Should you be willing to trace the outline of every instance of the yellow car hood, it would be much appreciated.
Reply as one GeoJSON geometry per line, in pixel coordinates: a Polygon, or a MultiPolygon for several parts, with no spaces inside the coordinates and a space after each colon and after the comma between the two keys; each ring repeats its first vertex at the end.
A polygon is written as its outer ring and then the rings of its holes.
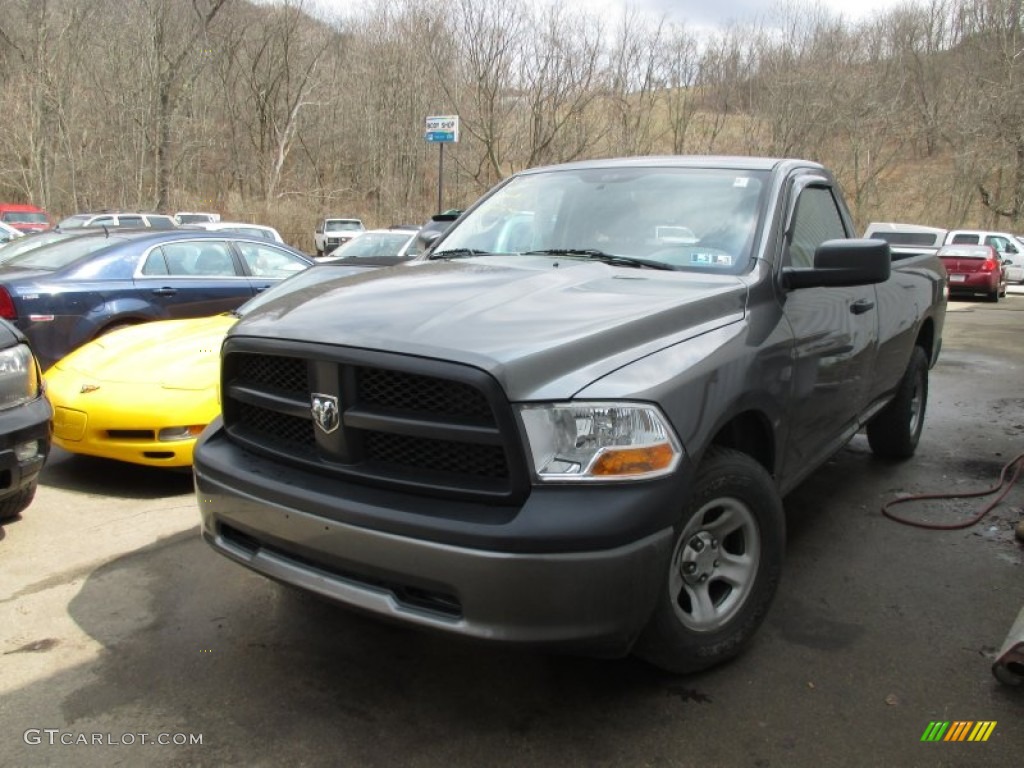
{"type": "Polygon", "coordinates": [[[55,364],[54,369],[70,371],[97,382],[155,384],[174,389],[201,390],[215,386],[218,376],[220,347],[227,330],[237,321],[232,315],[219,315],[211,317],[151,322],[128,327],[101,337],[79,348],[55,364]]]}

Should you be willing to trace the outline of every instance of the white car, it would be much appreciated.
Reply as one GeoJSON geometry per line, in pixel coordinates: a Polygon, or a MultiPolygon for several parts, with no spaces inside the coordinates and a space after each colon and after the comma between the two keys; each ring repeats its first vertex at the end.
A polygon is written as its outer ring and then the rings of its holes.
{"type": "Polygon", "coordinates": [[[264,225],[242,222],[231,222],[220,221],[216,222],[198,222],[187,224],[187,228],[199,228],[207,230],[224,231],[229,231],[267,240],[272,242],[285,243],[284,239],[275,228],[264,225]]]}
{"type": "Polygon", "coordinates": [[[370,229],[355,235],[352,239],[330,252],[329,256],[320,261],[327,262],[337,262],[342,261],[354,265],[383,266],[411,259],[416,254],[412,249],[418,232],[418,228],[400,227],[388,229],[370,229]]]}
{"type": "Polygon", "coordinates": [[[0,222],[0,244],[8,242],[22,236],[25,234],[3,222],[0,222]]]}
{"type": "Polygon", "coordinates": [[[174,219],[179,225],[200,223],[205,222],[217,222],[221,220],[221,216],[219,213],[205,212],[183,212],[174,213],[174,219]]]}
{"type": "Polygon", "coordinates": [[[81,213],[68,216],[58,222],[57,228],[63,231],[68,231],[73,229],[106,227],[111,228],[138,228],[173,229],[177,226],[173,217],[161,214],[125,212],[106,212],[104,213],[81,213]]]}
{"type": "MultiPolygon", "coordinates": [[[[1007,277],[1007,281],[1011,283],[1024,283],[1024,259],[1020,258],[1015,259],[1011,257],[1008,261],[1004,259],[1004,265],[1007,277]]],[[[1021,253],[1024,253],[1024,236],[1015,235],[1016,244],[1021,253]]]]}
{"type": "Polygon", "coordinates": [[[366,231],[364,224],[360,219],[350,218],[327,217],[318,221],[314,234],[314,245],[317,257],[322,257],[348,242],[359,233],[366,231]]]}
{"type": "Polygon", "coordinates": [[[924,253],[935,254],[947,241],[948,230],[936,227],[898,222],[870,222],[864,234],[864,238],[884,240],[890,244],[891,253],[894,259],[904,258],[924,253]]]}

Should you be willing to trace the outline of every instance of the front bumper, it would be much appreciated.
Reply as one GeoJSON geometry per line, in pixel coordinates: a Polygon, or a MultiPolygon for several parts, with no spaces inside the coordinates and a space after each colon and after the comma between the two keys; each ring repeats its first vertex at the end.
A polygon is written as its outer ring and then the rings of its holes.
{"type": "Polygon", "coordinates": [[[44,464],[50,450],[52,409],[46,397],[39,397],[26,404],[0,412],[0,501],[14,494],[35,481],[44,464]],[[33,441],[37,443],[36,455],[26,460],[19,459],[15,451],[16,447],[33,441]]]}
{"type": "Polygon", "coordinates": [[[69,452],[157,467],[190,467],[196,439],[162,440],[157,438],[161,429],[209,424],[219,411],[214,388],[190,390],[165,388],[148,384],[103,382],[96,391],[81,393],[82,383],[97,380],[74,372],[53,368],[46,375],[49,395],[54,407],[54,443],[69,452]]]}
{"type": "MultiPolygon", "coordinates": [[[[590,544],[592,531],[583,526],[574,541],[570,531],[560,528],[560,518],[603,519],[609,503],[626,522],[645,517],[652,523],[662,515],[650,506],[664,503],[662,483],[638,483],[627,489],[591,485],[569,496],[550,488],[535,488],[521,507],[496,514],[508,518],[479,524],[461,513],[472,505],[433,499],[436,515],[419,534],[401,526],[400,494],[348,484],[348,493],[319,492],[300,471],[272,466],[231,446],[214,426],[201,438],[195,453],[194,474],[204,539],[219,553],[268,577],[318,593],[339,603],[404,623],[482,639],[558,648],[605,657],[626,654],[649,619],[665,577],[673,538],[671,523],[640,533],[634,525],[619,543],[590,544]],[[549,525],[550,538],[541,531],[523,534],[524,519],[549,525]]],[[[408,496],[411,506],[424,500],[408,496]]]]}

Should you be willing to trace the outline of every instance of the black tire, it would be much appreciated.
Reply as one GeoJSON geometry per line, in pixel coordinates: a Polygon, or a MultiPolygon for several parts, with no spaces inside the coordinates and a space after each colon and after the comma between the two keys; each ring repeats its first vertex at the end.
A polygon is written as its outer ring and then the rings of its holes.
{"type": "Polygon", "coordinates": [[[324,254],[323,250],[319,249],[316,249],[316,256],[317,258],[321,258],[325,255],[324,254]]]}
{"type": "Polygon", "coordinates": [[[878,457],[888,459],[906,459],[914,454],[922,433],[928,393],[928,360],[922,347],[915,346],[906,370],[892,401],[867,423],[867,437],[872,452],[878,457]]]}
{"type": "Polygon", "coordinates": [[[33,482],[19,490],[14,494],[0,502],[0,521],[7,521],[18,517],[20,513],[30,505],[36,492],[37,482],[33,482]]]}
{"type": "Polygon", "coordinates": [[[987,293],[987,298],[989,302],[998,303],[1000,297],[1000,293],[998,288],[993,292],[987,293]]]}
{"type": "Polygon", "coordinates": [[[697,470],[692,494],[684,509],[655,610],[632,651],[636,656],[666,671],[685,675],[723,662],[739,654],[763,620],[772,601],[780,576],[785,544],[785,518],[779,494],[769,473],[749,455],[730,449],[712,448],[697,470]]]}

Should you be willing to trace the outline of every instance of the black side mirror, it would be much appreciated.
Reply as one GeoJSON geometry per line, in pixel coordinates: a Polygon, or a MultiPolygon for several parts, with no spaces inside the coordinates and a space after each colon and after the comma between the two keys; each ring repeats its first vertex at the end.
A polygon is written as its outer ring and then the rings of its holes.
{"type": "Polygon", "coordinates": [[[782,271],[783,285],[788,288],[827,287],[868,285],[884,282],[889,278],[891,271],[891,254],[889,244],[883,240],[867,239],[851,239],[847,240],[832,240],[821,243],[815,251],[813,268],[784,267],[782,271]]]}

